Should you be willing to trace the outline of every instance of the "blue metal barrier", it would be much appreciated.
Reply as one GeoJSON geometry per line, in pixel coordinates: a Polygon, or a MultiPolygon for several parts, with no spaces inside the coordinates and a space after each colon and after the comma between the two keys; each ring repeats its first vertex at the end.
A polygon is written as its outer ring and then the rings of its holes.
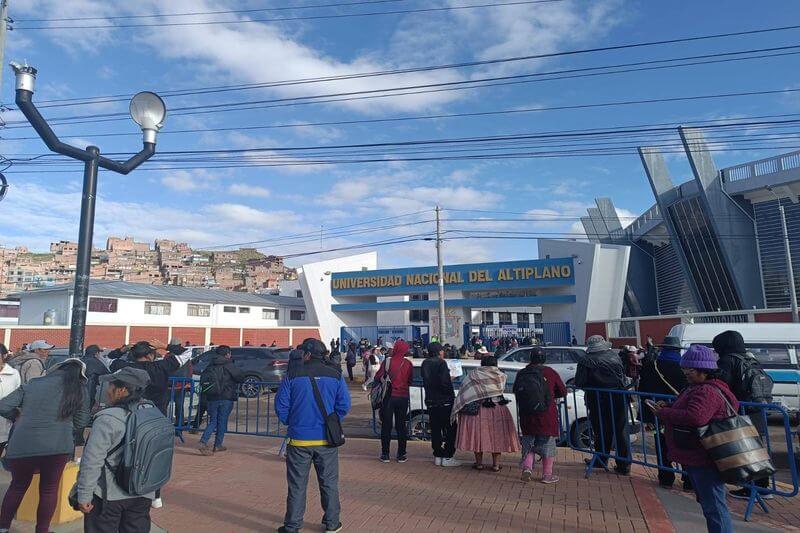
{"type": "MultiPolygon", "coordinates": [[[[567,387],[570,391],[568,398],[575,408],[572,412],[577,412],[577,391],[595,393],[590,396],[584,396],[587,409],[603,412],[602,406],[610,406],[610,416],[612,428],[604,427],[604,416],[598,416],[594,422],[599,422],[599,427],[592,426],[594,449],[568,439],[570,448],[593,455],[587,463],[585,477],[589,477],[596,465],[608,470],[608,460],[612,458],[619,463],[630,463],[684,475],[684,470],[673,466],[669,459],[665,458],[658,436],[663,427],[656,416],[652,426],[655,454],[649,453],[647,438],[650,432],[643,423],[639,429],[641,440],[641,450],[633,451],[629,431],[625,431],[630,456],[619,456],[615,444],[613,454],[611,449],[606,449],[604,435],[609,431],[614,431],[616,413],[613,405],[617,402],[625,406],[626,410],[634,406],[641,415],[648,408],[642,401],[648,399],[671,402],[676,396],[624,390],[615,390],[567,387]]],[[[797,466],[793,440],[795,435],[791,430],[790,416],[784,407],[774,404],[740,402],[740,413],[752,417],[761,417],[762,427],[767,428],[762,437],[765,446],[771,457],[773,456],[772,438],[769,433],[767,422],[770,415],[782,417],[783,432],[786,443],[791,481],[790,491],[779,488],[774,475],[770,479],[769,488],[763,488],[750,483],[743,485],[750,490],[750,496],[743,519],[748,520],[756,502],[765,513],[769,511],[762,496],[769,494],[786,497],[795,497],[799,491],[797,466]]],[[[565,410],[566,424],[569,425],[569,410],[565,410]]]]}
{"type": "MultiPolygon", "coordinates": [[[[248,382],[248,394],[240,393],[228,422],[227,433],[285,438],[287,428],[281,424],[274,412],[273,400],[280,383],[279,381],[248,382]]],[[[170,377],[170,401],[167,413],[175,425],[176,433],[182,440],[182,431],[200,430],[203,426],[203,420],[205,409],[199,382],[191,378],[181,377],[170,377]]]]}

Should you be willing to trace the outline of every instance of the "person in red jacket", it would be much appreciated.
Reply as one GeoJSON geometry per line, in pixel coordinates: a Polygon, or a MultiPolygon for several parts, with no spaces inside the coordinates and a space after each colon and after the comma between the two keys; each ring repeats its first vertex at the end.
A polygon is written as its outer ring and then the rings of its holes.
{"type": "Polygon", "coordinates": [[[391,435],[393,424],[396,431],[398,440],[397,461],[401,463],[407,462],[406,448],[408,436],[407,431],[407,420],[409,408],[409,389],[413,375],[413,366],[410,360],[404,358],[409,352],[410,345],[405,341],[399,338],[394,344],[390,357],[384,360],[377,372],[374,379],[379,382],[387,372],[391,383],[391,396],[387,397],[380,411],[381,425],[381,444],[382,448],[380,460],[385,463],[389,463],[391,435]]]}
{"type": "Polygon", "coordinates": [[[522,458],[522,481],[529,482],[532,478],[532,474],[536,455],[541,456],[542,468],[542,483],[549,484],[559,482],[559,477],[552,474],[556,455],[556,440],[560,432],[556,403],[556,398],[564,398],[567,392],[564,383],[557,372],[544,364],[546,360],[546,354],[542,346],[534,346],[531,350],[530,364],[517,374],[513,390],[517,399],[521,432],[522,458]],[[529,400],[534,394],[534,389],[539,390],[535,385],[541,375],[548,392],[547,405],[544,410],[526,412],[525,406],[531,404],[529,400]]]}
{"type": "Polygon", "coordinates": [[[682,357],[680,366],[689,384],[669,407],[663,402],[649,405],[658,418],[666,423],[666,436],[669,459],[680,464],[689,476],[706,519],[708,532],[733,532],[732,523],[727,505],[725,486],[708,452],[702,447],[695,430],[713,420],[727,418],[731,411],[738,412],[738,401],[725,382],[719,378],[716,354],[710,348],[700,345],[692,345],[682,357]]]}

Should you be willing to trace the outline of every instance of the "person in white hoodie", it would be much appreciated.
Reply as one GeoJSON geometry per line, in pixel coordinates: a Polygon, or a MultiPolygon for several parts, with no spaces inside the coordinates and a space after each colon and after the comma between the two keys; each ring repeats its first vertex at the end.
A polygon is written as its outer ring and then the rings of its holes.
{"type": "MultiPolygon", "coordinates": [[[[0,399],[4,398],[21,386],[21,378],[19,372],[14,368],[6,363],[9,353],[6,347],[0,343],[0,399]]],[[[5,447],[8,441],[12,422],[4,418],[0,417],[0,451],[5,447]]]]}

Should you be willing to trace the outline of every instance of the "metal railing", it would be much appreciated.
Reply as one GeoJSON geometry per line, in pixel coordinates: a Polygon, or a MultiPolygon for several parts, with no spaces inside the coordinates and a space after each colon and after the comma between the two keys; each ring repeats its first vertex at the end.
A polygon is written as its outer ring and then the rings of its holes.
{"type": "MultiPolygon", "coordinates": [[[[258,382],[248,382],[240,386],[239,394],[229,419],[226,433],[275,437],[286,437],[286,426],[282,425],[275,414],[273,402],[280,383],[279,381],[260,381],[258,382]]],[[[197,379],[185,377],[170,377],[170,401],[167,413],[175,423],[176,434],[182,438],[182,431],[200,431],[204,426],[203,421],[206,410],[206,403],[197,379]]]]}
{"type": "Polygon", "coordinates": [[[720,174],[724,182],[730,182],[739,181],[765,175],[772,174],[791,169],[800,168],[800,151],[793,152],[742,164],[726,168],[720,170],[720,174]]]}
{"type": "MultiPolygon", "coordinates": [[[[616,444],[610,449],[606,449],[604,436],[610,431],[614,432],[615,420],[614,402],[627,406],[635,405],[640,416],[647,408],[642,401],[646,399],[672,401],[675,396],[624,390],[615,390],[567,387],[570,391],[568,400],[577,411],[578,391],[594,393],[584,396],[587,410],[595,409],[606,417],[610,414],[612,428],[603,427],[604,416],[599,416],[595,419],[600,421],[598,428],[591,427],[591,440],[594,446],[586,446],[583,440],[576,442],[571,439],[567,440],[571,449],[591,454],[591,459],[587,462],[585,476],[589,477],[596,466],[608,469],[608,460],[613,459],[619,463],[629,463],[679,474],[686,473],[677,466],[673,466],[669,458],[664,456],[659,434],[664,427],[655,416],[653,422],[652,429],[648,429],[649,424],[640,424],[637,450],[633,450],[630,431],[621,432],[627,437],[628,455],[618,456],[616,444]],[[605,411],[601,408],[607,404],[613,408],[605,411]],[[651,438],[653,442],[648,452],[648,442],[651,438]]],[[[743,485],[750,490],[750,496],[743,519],[748,520],[756,503],[760,506],[765,513],[769,512],[763,497],[768,494],[786,497],[795,497],[799,492],[797,466],[793,441],[795,436],[791,427],[789,414],[782,406],[775,404],[740,402],[740,413],[747,414],[751,417],[760,417],[766,430],[762,436],[763,442],[771,458],[774,458],[773,440],[767,427],[768,417],[780,416],[783,428],[782,439],[786,444],[791,484],[790,488],[786,489],[776,481],[776,475],[772,475],[766,488],[756,486],[751,483],[743,485]]],[[[566,424],[569,424],[570,410],[565,410],[566,424]]]]}

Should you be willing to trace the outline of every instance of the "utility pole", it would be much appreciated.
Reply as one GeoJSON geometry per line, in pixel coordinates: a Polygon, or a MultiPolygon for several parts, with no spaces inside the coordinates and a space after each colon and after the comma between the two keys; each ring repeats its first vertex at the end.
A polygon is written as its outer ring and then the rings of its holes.
{"type": "Polygon", "coordinates": [[[8,0],[0,0],[0,94],[2,94],[3,65],[5,44],[6,40],[6,35],[9,22],[8,19],[8,0]]]}
{"type": "Polygon", "coordinates": [[[778,202],[778,207],[781,220],[786,260],[787,264],[787,273],[791,303],[792,322],[796,323],[800,322],[800,317],[798,313],[798,307],[791,253],[787,225],[784,208],[779,199],[778,202]]]}
{"type": "Polygon", "coordinates": [[[444,287],[444,268],[442,254],[442,248],[440,210],[439,204],[435,207],[436,231],[436,245],[437,255],[438,277],[438,310],[439,328],[438,335],[440,343],[444,341],[445,331],[445,310],[444,287]]]}

